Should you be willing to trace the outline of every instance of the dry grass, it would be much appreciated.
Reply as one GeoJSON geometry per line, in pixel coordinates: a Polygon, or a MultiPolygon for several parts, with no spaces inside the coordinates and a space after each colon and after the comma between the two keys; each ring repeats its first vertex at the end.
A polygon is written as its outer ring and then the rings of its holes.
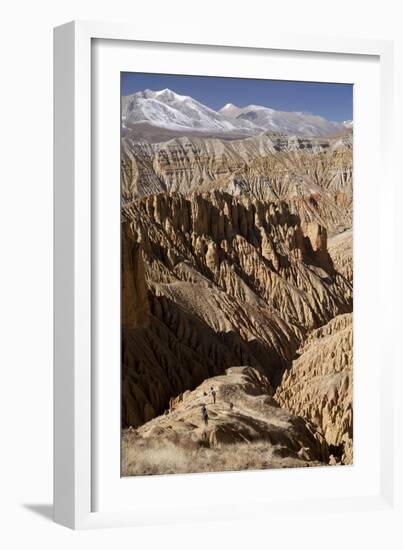
{"type": "Polygon", "coordinates": [[[303,460],[298,457],[287,457],[280,446],[272,446],[264,442],[248,443],[239,443],[212,448],[204,447],[200,445],[192,448],[185,448],[176,443],[165,440],[161,441],[155,441],[133,438],[124,438],[122,446],[122,476],[129,476],[207,472],[253,470],[275,468],[313,466],[317,464],[303,460]]]}

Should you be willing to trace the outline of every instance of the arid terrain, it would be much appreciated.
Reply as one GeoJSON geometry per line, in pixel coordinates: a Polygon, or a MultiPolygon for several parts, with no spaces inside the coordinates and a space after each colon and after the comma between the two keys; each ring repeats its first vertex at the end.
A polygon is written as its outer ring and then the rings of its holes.
{"type": "MultiPolygon", "coordinates": [[[[202,136],[199,127],[193,132],[174,125],[174,137],[166,136],[169,127],[158,128],[148,122],[145,134],[143,118],[133,116],[140,100],[146,114],[156,99],[147,97],[124,102],[121,163],[122,208],[122,475],[140,475],[345,464],[353,463],[352,352],[353,271],[352,258],[352,128],[327,126],[309,118],[309,135],[252,127],[244,111],[228,105],[212,119],[217,128],[202,136]],[[166,141],[155,141],[160,132],[166,141]],[[236,127],[229,132],[225,122],[236,127]]],[[[296,125],[302,121],[282,113],[269,119],[296,125]]],[[[163,91],[167,104],[171,107],[174,100],[163,91]]],[[[259,112],[259,125],[265,125],[266,118],[259,112]]]]}

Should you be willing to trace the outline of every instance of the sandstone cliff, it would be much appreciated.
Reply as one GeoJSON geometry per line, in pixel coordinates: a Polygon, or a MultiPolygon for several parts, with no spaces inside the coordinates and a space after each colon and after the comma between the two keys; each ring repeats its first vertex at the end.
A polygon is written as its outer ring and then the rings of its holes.
{"type": "Polygon", "coordinates": [[[336,317],[326,325],[312,332],[299,351],[299,356],[285,373],[275,396],[279,404],[286,409],[311,421],[321,430],[335,459],[345,464],[352,464],[352,439],[353,435],[352,388],[352,351],[353,347],[352,334],[352,314],[344,314],[336,317]]]}

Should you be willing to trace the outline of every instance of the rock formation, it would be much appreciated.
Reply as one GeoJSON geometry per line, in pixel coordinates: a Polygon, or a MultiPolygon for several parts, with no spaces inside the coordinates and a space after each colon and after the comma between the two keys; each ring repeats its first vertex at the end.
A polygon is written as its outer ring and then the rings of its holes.
{"type": "Polygon", "coordinates": [[[335,235],[329,240],[328,247],[329,253],[334,265],[335,269],[347,279],[352,285],[353,279],[353,259],[352,255],[353,249],[352,234],[352,230],[350,229],[335,235]]]}
{"type": "MultiPolygon", "coordinates": [[[[324,138],[310,138],[267,132],[244,139],[226,140],[215,138],[181,137],[160,143],[147,143],[128,134],[122,138],[122,417],[125,472],[141,474],[131,457],[135,451],[148,456],[167,449],[188,450],[202,472],[217,460],[217,469],[230,469],[228,455],[232,444],[245,462],[236,467],[268,467],[328,463],[328,459],[340,464],[352,463],[352,315],[353,303],[352,224],[352,144],[351,131],[324,138]],[[217,384],[226,414],[217,409],[208,430],[200,426],[200,400],[211,384],[217,384]],[[237,396],[240,407],[229,414],[226,392],[237,396]],[[248,453],[246,443],[253,446],[253,459],[248,453]],[[240,370],[231,370],[234,365],[246,365],[240,370]]],[[[161,469],[144,457],[144,473],[166,473],[169,467],[161,469]]],[[[196,471],[186,458],[176,471],[196,471]]]]}
{"type": "Polygon", "coordinates": [[[124,431],[122,446],[122,475],[141,475],[267,468],[312,466],[329,463],[329,450],[326,441],[314,425],[280,407],[272,396],[272,390],[269,382],[259,370],[248,367],[232,367],[227,369],[224,375],[208,379],[193,391],[187,391],[172,401],[170,409],[137,429],[130,428],[124,431]],[[203,405],[207,416],[203,417],[203,405]],[[215,403],[211,389],[215,392],[215,403]]]}
{"type": "Polygon", "coordinates": [[[188,138],[177,138],[164,143],[150,144],[129,138],[122,138],[122,197],[125,202],[156,193],[179,193],[185,196],[190,193],[209,191],[215,189],[264,201],[282,200],[287,202],[292,212],[298,214],[303,222],[316,221],[333,233],[351,227],[352,207],[352,150],[339,139],[304,139],[277,134],[269,133],[243,140],[227,141],[216,139],[188,138]]]}
{"type": "Polygon", "coordinates": [[[265,203],[215,191],[186,198],[180,195],[158,194],[134,201],[124,207],[123,256],[123,423],[136,426],[166,408],[170,397],[198,384],[205,378],[222,372],[232,364],[242,363],[260,368],[275,385],[307,334],[339,314],[352,310],[352,286],[334,269],[326,248],[325,230],[311,222],[305,235],[297,216],[291,214],[286,203],[265,203]]]}
{"type": "Polygon", "coordinates": [[[353,347],[352,328],[352,314],[338,315],[326,325],[312,332],[298,352],[299,357],[293,361],[292,366],[284,374],[281,384],[277,390],[275,397],[280,405],[288,410],[309,420],[319,427],[336,458],[346,464],[352,463],[353,414],[352,407],[352,351],[353,347]]]}

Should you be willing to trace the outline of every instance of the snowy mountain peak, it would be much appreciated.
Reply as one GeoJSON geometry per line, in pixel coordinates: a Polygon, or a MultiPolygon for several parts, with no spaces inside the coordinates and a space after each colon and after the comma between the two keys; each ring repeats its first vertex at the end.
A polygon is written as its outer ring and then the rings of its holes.
{"type": "Polygon", "coordinates": [[[234,108],[237,108],[237,106],[231,103],[228,103],[224,105],[220,110],[220,112],[224,112],[222,111],[230,109],[234,108]]]}
{"type": "Polygon", "coordinates": [[[192,99],[188,96],[178,94],[167,88],[164,89],[159,91],[155,91],[155,98],[159,100],[181,100],[192,99]]]}
{"type": "Polygon", "coordinates": [[[275,110],[269,107],[260,105],[250,104],[243,108],[244,111],[248,110],[253,111],[260,110],[264,110],[267,112],[275,112],[275,110]]]}
{"type": "Polygon", "coordinates": [[[322,136],[343,130],[347,125],[330,121],[322,117],[302,113],[277,111],[268,107],[251,104],[245,107],[240,107],[228,102],[224,107],[217,111],[188,96],[178,94],[168,88],[156,91],[148,89],[126,96],[122,97],[122,117],[126,128],[138,124],[147,124],[157,128],[179,132],[183,135],[196,132],[202,134],[246,137],[259,134],[268,131],[275,131],[294,135],[311,136],[322,136]]]}

